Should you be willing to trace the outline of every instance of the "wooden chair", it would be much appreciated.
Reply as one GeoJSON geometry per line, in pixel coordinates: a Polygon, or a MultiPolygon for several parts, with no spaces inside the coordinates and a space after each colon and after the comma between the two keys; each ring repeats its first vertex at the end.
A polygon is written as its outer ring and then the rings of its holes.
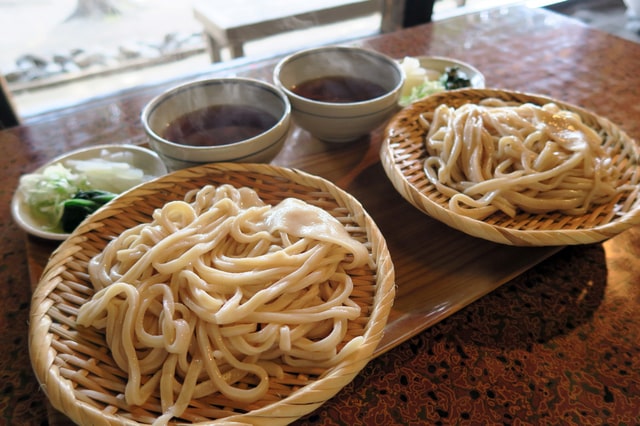
{"type": "MultiPolygon", "coordinates": [[[[426,23],[431,22],[435,0],[405,0],[396,3],[403,3],[403,12],[402,27],[410,27],[426,23]]],[[[465,0],[457,0],[461,2],[465,0]]]]}
{"type": "Polygon", "coordinates": [[[389,32],[401,27],[431,21],[434,0],[307,0],[303,1],[277,0],[258,1],[254,0],[196,0],[193,7],[194,16],[202,25],[212,63],[221,61],[221,50],[228,47],[232,58],[244,57],[244,43],[279,34],[308,28],[314,26],[326,25],[381,13],[381,32],[389,32]]]}

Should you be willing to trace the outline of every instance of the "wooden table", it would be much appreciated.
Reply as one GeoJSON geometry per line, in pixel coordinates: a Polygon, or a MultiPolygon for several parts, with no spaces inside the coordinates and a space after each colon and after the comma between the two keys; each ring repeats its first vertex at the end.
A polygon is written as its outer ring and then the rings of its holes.
{"type": "MultiPolygon", "coordinates": [[[[376,157],[382,136],[380,128],[364,143],[341,146],[323,144],[296,127],[274,164],[296,167],[332,180],[361,200],[386,237],[396,268],[398,295],[387,334],[376,358],[340,394],[297,423],[317,425],[348,424],[602,424],[634,424],[640,422],[640,255],[640,230],[637,226],[604,243],[573,247],[527,249],[500,246],[460,234],[419,213],[395,193],[376,157]]],[[[464,16],[353,42],[398,58],[408,55],[447,55],[471,63],[485,73],[488,86],[540,93],[583,106],[616,122],[636,140],[640,139],[640,46],[598,31],[545,10],[509,7],[464,16]]],[[[55,244],[25,236],[10,220],[8,206],[19,176],[61,153],[78,147],[103,143],[145,143],[138,116],[144,103],[169,85],[139,88],[74,108],[48,113],[10,130],[0,132],[0,146],[5,148],[1,161],[4,183],[0,272],[4,278],[0,286],[3,399],[0,411],[6,424],[65,424],[65,418],[46,408],[45,398],[33,376],[27,355],[27,330],[30,290],[55,244]]],[[[182,81],[206,75],[241,75],[269,80],[276,59],[253,63],[244,61],[218,66],[198,76],[186,76],[182,81]]]]}

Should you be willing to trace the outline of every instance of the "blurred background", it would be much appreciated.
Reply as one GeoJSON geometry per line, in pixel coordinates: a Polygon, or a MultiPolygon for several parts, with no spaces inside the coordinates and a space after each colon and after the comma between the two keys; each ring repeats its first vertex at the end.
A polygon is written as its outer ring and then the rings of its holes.
{"type": "MultiPolygon", "coordinates": [[[[0,70],[19,116],[26,120],[42,112],[74,104],[89,99],[140,85],[158,83],[177,76],[204,71],[212,65],[203,34],[203,24],[194,18],[194,2],[173,0],[0,0],[0,70]]],[[[345,41],[349,39],[379,32],[381,24],[379,12],[366,16],[320,27],[312,25],[292,37],[288,34],[248,42],[243,48],[247,58],[267,57],[316,44],[345,41]]],[[[638,18],[631,13],[624,2],[633,0],[533,0],[524,2],[534,7],[547,7],[572,16],[616,35],[640,42],[638,18]]],[[[523,1],[507,0],[435,0],[432,19],[437,20],[479,9],[497,7],[523,1]]],[[[221,61],[231,60],[231,53],[223,48],[221,61]]]]}

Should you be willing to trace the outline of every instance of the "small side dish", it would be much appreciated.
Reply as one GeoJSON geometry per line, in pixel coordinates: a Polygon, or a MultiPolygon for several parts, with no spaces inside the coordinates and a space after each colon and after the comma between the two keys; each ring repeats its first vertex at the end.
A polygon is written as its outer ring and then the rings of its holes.
{"type": "Polygon", "coordinates": [[[399,102],[401,106],[406,106],[430,95],[448,90],[467,88],[484,88],[484,76],[474,67],[463,62],[448,58],[440,57],[406,57],[401,60],[400,64],[406,75],[399,102]]]}
{"type": "Polygon", "coordinates": [[[139,184],[166,173],[166,168],[158,156],[146,148],[127,145],[104,145],[86,149],[78,150],[57,158],[32,172],[21,176],[12,204],[12,215],[19,226],[29,233],[44,238],[56,240],[65,239],[85,218],[119,194],[139,184]]]}

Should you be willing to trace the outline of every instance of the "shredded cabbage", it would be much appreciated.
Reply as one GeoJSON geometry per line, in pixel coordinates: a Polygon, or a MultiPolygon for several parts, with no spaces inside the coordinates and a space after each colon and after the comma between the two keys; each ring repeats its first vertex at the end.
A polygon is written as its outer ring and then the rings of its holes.
{"type": "Polygon", "coordinates": [[[403,106],[406,106],[429,95],[440,92],[445,91],[445,85],[440,80],[441,73],[437,71],[425,68],[421,66],[419,59],[411,57],[406,57],[399,63],[405,72],[406,78],[403,86],[399,103],[403,106]]]}
{"type": "Polygon", "coordinates": [[[409,95],[401,97],[400,104],[404,106],[408,105],[414,102],[432,94],[441,92],[446,90],[444,85],[439,81],[424,81],[423,83],[412,87],[409,95]]]}
{"type": "Polygon", "coordinates": [[[29,207],[31,215],[43,225],[47,230],[55,230],[58,226],[63,210],[64,201],[74,196],[78,191],[88,189],[89,185],[85,177],[80,174],[74,172],[61,164],[53,164],[43,169],[41,173],[34,173],[21,176],[18,189],[29,207]]]}
{"type": "Polygon", "coordinates": [[[435,70],[422,67],[419,58],[406,57],[399,63],[405,72],[406,78],[402,90],[399,102],[401,106],[407,106],[430,95],[444,91],[466,87],[470,87],[471,83],[466,74],[456,66],[446,67],[443,73],[435,70]]]}
{"type": "MultiPolygon", "coordinates": [[[[61,219],[63,215],[64,203],[82,191],[99,190],[118,194],[151,178],[151,176],[145,175],[143,170],[133,167],[121,156],[116,159],[124,161],[112,161],[111,159],[99,158],[83,160],[68,160],[64,163],[57,163],[46,167],[41,172],[23,175],[20,179],[18,190],[28,206],[31,215],[44,229],[55,232],[61,232],[61,219]]],[[[105,152],[103,156],[109,154],[105,152]]]]}

